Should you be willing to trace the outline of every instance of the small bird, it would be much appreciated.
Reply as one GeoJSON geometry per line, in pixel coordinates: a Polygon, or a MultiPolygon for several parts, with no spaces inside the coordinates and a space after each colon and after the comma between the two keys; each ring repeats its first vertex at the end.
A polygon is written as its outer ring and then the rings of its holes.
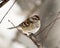
{"type": "Polygon", "coordinates": [[[17,26],[15,27],[11,27],[7,29],[11,29],[18,28],[20,31],[21,29],[23,33],[27,33],[36,31],[37,28],[40,28],[40,19],[38,15],[33,15],[35,16],[30,17],[23,22],[17,26]],[[34,31],[34,29],[35,29],[35,30],[34,31]]]}

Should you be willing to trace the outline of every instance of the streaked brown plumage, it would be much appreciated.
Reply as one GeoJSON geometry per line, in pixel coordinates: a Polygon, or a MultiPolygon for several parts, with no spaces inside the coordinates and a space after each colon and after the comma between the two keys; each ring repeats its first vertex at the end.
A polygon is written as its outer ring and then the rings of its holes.
{"type": "Polygon", "coordinates": [[[37,28],[40,27],[40,19],[38,15],[33,15],[35,16],[30,17],[23,22],[19,25],[18,26],[9,28],[9,29],[13,29],[17,27],[17,28],[22,30],[24,32],[31,32],[31,31],[35,29],[33,28],[37,28]]]}

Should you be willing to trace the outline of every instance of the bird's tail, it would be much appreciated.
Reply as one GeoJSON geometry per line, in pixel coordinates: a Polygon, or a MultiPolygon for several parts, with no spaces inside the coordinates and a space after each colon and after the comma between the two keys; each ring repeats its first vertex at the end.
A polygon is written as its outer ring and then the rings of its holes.
{"type": "Polygon", "coordinates": [[[18,27],[18,26],[14,27],[7,28],[10,29],[14,29],[18,27]]]}

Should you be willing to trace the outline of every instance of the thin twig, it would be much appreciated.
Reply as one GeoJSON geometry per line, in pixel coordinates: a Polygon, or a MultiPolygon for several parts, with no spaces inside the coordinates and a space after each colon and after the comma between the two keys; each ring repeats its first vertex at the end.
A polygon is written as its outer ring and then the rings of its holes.
{"type": "Polygon", "coordinates": [[[1,24],[3,20],[9,12],[17,0],[15,0],[11,7],[9,9],[3,17],[0,22],[1,24]]]}
{"type": "Polygon", "coordinates": [[[18,29],[19,28],[15,26],[9,19],[8,21],[15,27],[16,27],[16,28],[18,31],[18,32],[22,33],[22,31],[18,29]]]}
{"type": "Polygon", "coordinates": [[[60,17],[56,17],[59,15],[60,15],[60,12],[58,12],[58,14],[57,14],[55,19],[46,26],[41,30],[39,31],[42,31],[35,35],[36,36],[37,36],[43,32],[44,32],[46,28],[47,28],[53,23],[59,19],[60,19],[60,17]]]}

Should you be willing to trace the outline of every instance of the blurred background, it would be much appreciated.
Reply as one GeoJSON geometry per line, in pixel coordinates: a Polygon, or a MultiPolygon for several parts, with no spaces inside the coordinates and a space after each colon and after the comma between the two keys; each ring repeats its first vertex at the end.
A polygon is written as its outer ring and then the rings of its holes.
{"type": "MultiPolygon", "coordinates": [[[[35,35],[40,44],[42,44],[40,48],[60,48],[60,19],[57,19],[57,21],[53,21],[57,18],[59,18],[60,15],[56,16],[60,11],[60,0],[17,0],[16,2],[11,9],[4,19],[0,25],[0,36],[1,34],[0,39],[0,48],[30,48],[28,47],[25,46],[28,45],[29,46],[30,45],[30,47],[31,48],[36,48],[34,47],[39,48],[34,45],[31,45],[34,43],[31,44],[28,43],[26,44],[16,42],[12,42],[12,40],[16,37],[16,33],[17,33],[16,29],[10,30],[6,29],[13,26],[7,21],[10,20],[15,24],[13,25],[17,26],[18,25],[26,19],[28,14],[32,12],[30,12],[34,7],[36,5],[40,7],[35,11],[34,10],[34,14],[38,14],[40,16],[41,26],[41,27],[37,33],[35,33],[35,35]]],[[[0,21],[6,13],[15,1],[16,0],[9,0],[9,2],[8,2],[3,6],[0,8],[0,21]]],[[[24,43],[27,43],[25,41],[27,40],[25,40],[24,43]]],[[[24,38],[25,39],[25,36],[23,36],[24,38]]]]}

